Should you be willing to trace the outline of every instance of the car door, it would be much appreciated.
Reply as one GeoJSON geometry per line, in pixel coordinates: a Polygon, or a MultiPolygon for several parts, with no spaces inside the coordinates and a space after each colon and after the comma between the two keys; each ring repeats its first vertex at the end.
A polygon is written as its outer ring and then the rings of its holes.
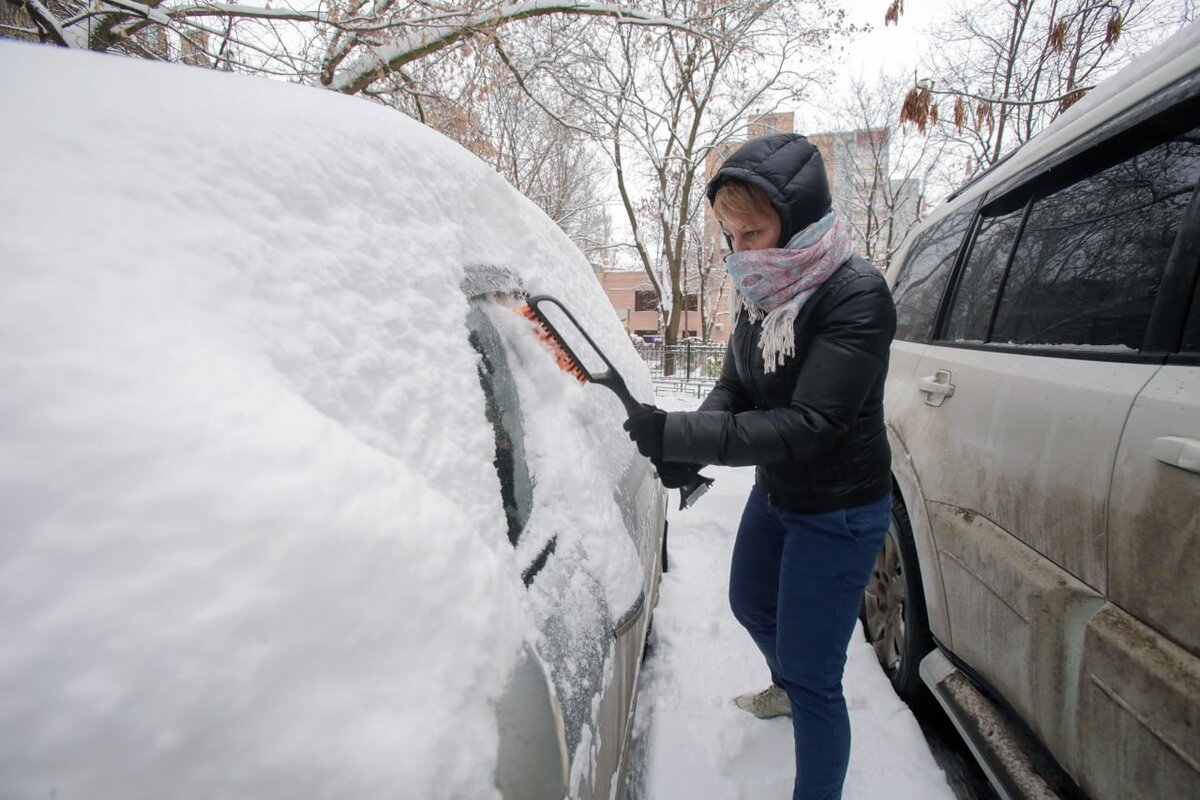
{"type": "MultiPolygon", "coordinates": [[[[615,525],[605,536],[628,535],[626,570],[638,570],[641,592],[623,592],[628,601],[615,607],[598,571],[595,556],[575,531],[565,529],[573,520],[568,498],[541,498],[542,507],[557,503],[551,523],[534,524],[539,487],[532,470],[537,446],[527,444],[530,421],[518,375],[535,367],[520,355],[522,346],[543,349],[526,319],[513,313],[512,277],[493,268],[473,268],[470,285],[486,287],[486,292],[472,296],[467,320],[471,343],[479,356],[478,372],[494,434],[494,459],[508,531],[529,596],[533,620],[539,631],[536,652],[554,688],[551,720],[557,727],[557,739],[538,729],[535,749],[518,735],[503,743],[498,778],[507,797],[560,796],[568,794],[581,800],[618,795],[627,766],[638,673],[649,619],[657,594],[666,499],[646,460],[634,457],[614,491],[615,525]]],[[[539,699],[535,679],[527,679],[524,696],[539,699]]],[[[552,378],[567,383],[575,380],[552,365],[552,378]]],[[[508,718],[527,723],[527,713],[518,713],[515,700],[508,718]]],[[[562,431],[563,436],[579,435],[579,431],[562,431]]],[[[545,727],[546,713],[538,721],[545,727]]]]}
{"type": "MultiPolygon", "coordinates": [[[[1135,400],[1117,452],[1109,508],[1109,604],[1087,625],[1078,726],[1084,789],[1098,796],[1200,797],[1200,557],[1196,554],[1200,544],[1200,298],[1195,298],[1181,351],[1159,370],[1135,400]]],[[[1200,203],[1193,202],[1191,265],[1193,282],[1200,249],[1200,203]]]]}
{"type": "Polygon", "coordinates": [[[1159,285],[1200,165],[1200,146],[1193,134],[1177,130],[1160,140],[1082,156],[986,202],[940,327],[918,365],[915,389],[926,408],[911,456],[921,481],[942,572],[955,654],[1002,695],[1068,769],[1076,758],[1074,725],[1085,622],[1102,607],[1109,577],[1108,496],[1124,423],[1137,396],[1159,369],[1164,355],[1141,350],[1159,285]]]}

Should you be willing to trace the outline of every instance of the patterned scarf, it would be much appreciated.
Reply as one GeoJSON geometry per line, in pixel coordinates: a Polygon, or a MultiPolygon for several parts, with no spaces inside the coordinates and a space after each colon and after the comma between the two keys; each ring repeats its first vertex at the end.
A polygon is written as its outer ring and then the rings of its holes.
{"type": "Polygon", "coordinates": [[[752,324],[764,319],[760,341],[766,373],[771,373],[795,352],[794,322],[800,310],[820,285],[852,255],[853,245],[848,229],[836,212],[832,210],[822,218],[798,233],[784,247],[738,252],[727,257],[725,263],[737,290],[733,299],[734,320],[744,306],[752,324]]]}

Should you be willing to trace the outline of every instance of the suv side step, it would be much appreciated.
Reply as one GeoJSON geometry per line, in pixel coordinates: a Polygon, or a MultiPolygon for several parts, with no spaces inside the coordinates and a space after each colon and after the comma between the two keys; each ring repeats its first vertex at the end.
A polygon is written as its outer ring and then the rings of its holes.
{"type": "Polygon", "coordinates": [[[940,649],[936,649],[920,662],[920,675],[949,717],[981,766],[998,795],[1004,800],[1060,800],[1071,795],[1062,794],[1054,788],[1056,781],[1047,778],[1037,766],[1037,760],[1026,745],[1028,736],[1015,725],[1002,708],[980,691],[962,671],[955,667],[940,649]]]}

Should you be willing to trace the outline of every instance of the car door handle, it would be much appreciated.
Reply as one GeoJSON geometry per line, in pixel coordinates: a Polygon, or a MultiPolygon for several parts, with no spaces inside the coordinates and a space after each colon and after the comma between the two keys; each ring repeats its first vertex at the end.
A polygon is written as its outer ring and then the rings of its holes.
{"type": "Polygon", "coordinates": [[[1191,472],[1200,474],[1200,440],[1182,437],[1164,436],[1153,440],[1152,453],[1156,459],[1166,464],[1191,472]]]}
{"type": "Polygon", "coordinates": [[[947,370],[937,370],[935,375],[923,377],[918,380],[918,389],[927,395],[925,402],[933,406],[940,406],[945,399],[953,396],[956,387],[951,382],[951,373],[947,370]]]}

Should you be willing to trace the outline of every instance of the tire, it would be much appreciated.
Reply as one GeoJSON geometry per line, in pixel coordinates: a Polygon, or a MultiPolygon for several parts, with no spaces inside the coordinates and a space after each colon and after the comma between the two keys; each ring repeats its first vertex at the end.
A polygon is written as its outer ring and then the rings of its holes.
{"type": "Polygon", "coordinates": [[[919,675],[919,662],[935,647],[929,630],[922,584],[911,526],[901,495],[895,491],[888,534],[879,553],[863,598],[860,615],[866,637],[898,695],[909,703],[921,699],[928,693],[919,675]]]}

